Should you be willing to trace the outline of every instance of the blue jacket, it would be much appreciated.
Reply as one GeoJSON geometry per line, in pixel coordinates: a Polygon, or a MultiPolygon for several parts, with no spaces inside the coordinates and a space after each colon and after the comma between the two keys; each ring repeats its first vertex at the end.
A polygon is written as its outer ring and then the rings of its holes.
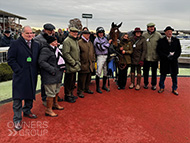
{"type": "Polygon", "coordinates": [[[13,100],[16,99],[22,99],[20,100],[27,99],[35,99],[36,86],[37,82],[38,68],[38,62],[39,48],[40,50],[39,44],[35,42],[32,40],[31,48],[30,50],[24,38],[23,37],[19,37],[18,40],[12,42],[8,51],[8,63],[11,67],[14,73],[13,74],[13,100]]]}

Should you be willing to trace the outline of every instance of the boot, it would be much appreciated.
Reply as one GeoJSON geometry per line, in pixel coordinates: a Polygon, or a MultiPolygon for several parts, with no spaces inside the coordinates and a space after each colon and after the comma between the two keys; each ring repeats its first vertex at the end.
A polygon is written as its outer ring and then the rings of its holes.
{"type": "Polygon", "coordinates": [[[128,87],[131,89],[135,88],[134,87],[135,75],[134,73],[131,73],[131,85],[128,87]]]}
{"type": "Polygon", "coordinates": [[[101,89],[100,91],[99,82],[100,80],[99,76],[96,76],[96,90],[98,93],[102,93],[101,89]]]}
{"type": "Polygon", "coordinates": [[[59,98],[58,93],[54,99],[54,104],[52,109],[57,110],[63,110],[64,108],[59,105],[58,102],[58,96],[59,98]]]}
{"type": "Polygon", "coordinates": [[[102,89],[108,91],[110,90],[106,87],[106,83],[107,77],[105,76],[103,76],[103,84],[102,89]]]}
{"type": "Polygon", "coordinates": [[[138,90],[140,90],[141,86],[140,88],[141,78],[141,74],[138,74],[137,77],[137,84],[135,89],[138,90]]]}
{"type": "Polygon", "coordinates": [[[45,116],[55,117],[59,116],[58,115],[54,113],[52,109],[53,103],[54,98],[52,97],[47,97],[46,99],[47,103],[47,107],[45,112],[45,116]]]}

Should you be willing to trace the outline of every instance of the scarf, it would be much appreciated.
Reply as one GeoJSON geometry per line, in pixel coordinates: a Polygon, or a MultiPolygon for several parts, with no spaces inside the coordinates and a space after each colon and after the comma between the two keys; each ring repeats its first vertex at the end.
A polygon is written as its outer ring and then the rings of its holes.
{"type": "Polygon", "coordinates": [[[58,47],[54,47],[50,45],[53,49],[54,49],[56,58],[57,64],[60,69],[65,69],[65,59],[64,61],[62,53],[58,47]]]}

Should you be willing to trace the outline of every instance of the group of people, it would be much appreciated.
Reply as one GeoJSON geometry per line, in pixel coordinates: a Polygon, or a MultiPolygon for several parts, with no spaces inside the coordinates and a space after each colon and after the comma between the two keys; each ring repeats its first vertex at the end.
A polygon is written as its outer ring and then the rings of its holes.
{"type": "MultiPolygon", "coordinates": [[[[38,36],[34,37],[31,27],[27,26],[23,27],[21,36],[16,41],[12,41],[8,53],[8,63],[11,67],[14,73],[13,76],[13,107],[14,115],[13,119],[15,131],[22,129],[22,110],[25,116],[34,119],[38,117],[31,112],[33,105],[33,101],[35,98],[35,94],[38,74],[40,73],[41,77],[41,95],[44,107],[46,105],[45,116],[55,117],[58,116],[53,110],[63,110],[64,108],[57,103],[61,100],[59,96],[60,87],[62,83],[63,73],[65,73],[64,80],[64,100],[70,103],[74,103],[78,97],[84,98],[84,93],[91,94],[95,93],[89,88],[92,74],[95,68],[95,63],[97,63],[96,76],[96,93],[103,94],[102,90],[109,91],[106,85],[108,71],[107,67],[109,54],[109,48],[112,43],[112,39],[106,38],[104,27],[97,27],[96,32],[96,38],[92,40],[90,37],[91,33],[87,27],[84,27],[80,36],[78,36],[79,30],[74,27],[70,27],[69,34],[66,38],[64,37],[62,50],[58,48],[59,44],[57,37],[53,35],[55,29],[54,25],[48,23],[43,26],[43,31],[38,36]],[[78,71],[77,92],[77,96],[73,94],[75,87],[77,73],[78,71]],[[103,70],[103,81],[101,89],[100,87],[100,81],[103,70]],[[22,100],[26,101],[25,102],[22,108],[22,100]]],[[[149,23],[147,26],[147,32],[143,32],[139,27],[136,27],[133,32],[133,36],[131,37],[126,33],[123,34],[115,49],[119,60],[116,63],[119,72],[118,77],[118,90],[125,89],[126,85],[128,68],[131,67],[131,73],[130,71],[131,80],[130,89],[140,90],[141,76],[141,69],[143,66],[144,88],[148,89],[149,79],[148,81],[150,66],[152,73],[151,89],[156,91],[158,61],[160,61],[160,71],[161,75],[159,84],[160,88],[157,92],[162,93],[165,87],[164,82],[167,74],[171,74],[173,84],[172,91],[175,95],[178,95],[177,88],[178,60],[181,52],[180,41],[171,35],[174,29],[169,26],[164,30],[166,36],[162,37],[160,33],[157,32],[154,23],[149,23]],[[135,85],[135,74],[137,71],[137,81],[135,85]]]]}

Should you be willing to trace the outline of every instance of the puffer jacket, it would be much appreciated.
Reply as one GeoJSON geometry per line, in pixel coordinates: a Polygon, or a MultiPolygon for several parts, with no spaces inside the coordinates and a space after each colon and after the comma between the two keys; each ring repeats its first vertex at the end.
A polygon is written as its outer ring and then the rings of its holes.
{"type": "Polygon", "coordinates": [[[60,83],[62,82],[63,70],[58,67],[56,58],[55,53],[55,49],[54,49],[48,44],[45,45],[41,48],[39,57],[38,62],[40,66],[40,70],[42,83],[47,84],[53,84],[60,83]]]}

